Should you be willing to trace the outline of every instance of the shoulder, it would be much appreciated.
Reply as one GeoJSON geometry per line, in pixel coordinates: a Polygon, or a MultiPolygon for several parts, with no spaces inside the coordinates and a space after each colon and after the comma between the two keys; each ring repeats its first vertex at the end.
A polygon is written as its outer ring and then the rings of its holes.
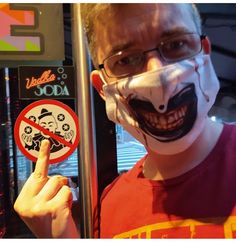
{"type": "Polygon", "coordinates": [[[230,140],[234,140],[235,142],[236,138],[236,124],[224,124],[224,126],[222,134],[222,139],[232,141],[230,140]]]}
{"type": "Polygon", "coordinates": [[[234,124],[224,124],[223,130],[215,148],[214,148],[216,152],[217,152],[226,159],[227,158],[236,158],[235,150],[236,148],[236,125],[234,124]]]}
{"type": "Polygon", "coordinates": [[[105,188],[102,194],[101,198],[101,202],[108,199],[112,198],[113,199],[117,198],[119,196],[124,195],[128,192],[134,187],[136,187],[136,185],[137,177],[140,172],[140,166],[141,166],[143,162],[145,157],[143,157],[134,165],[132,169],[128,170],[128,171],[121,174],[110,184],[105,188]]]}

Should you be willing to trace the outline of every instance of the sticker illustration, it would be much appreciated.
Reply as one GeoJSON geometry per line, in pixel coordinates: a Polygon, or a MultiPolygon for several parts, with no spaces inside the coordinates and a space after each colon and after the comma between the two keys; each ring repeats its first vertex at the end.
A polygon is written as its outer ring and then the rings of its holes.
{"type": "Polygon", "coordinates": [[[79,124],[78,119],[76,115],[72,109],[63,103],[59,102],[55,100],[41,100],[31,104],[24,109],[17,118],[14,130],[14,134],[16,142],[19,148],[24,155],[32,161],[36,162],[42,140],[47,139],[49,140],[51,145],[50,152],[50,156],[49,163],[57,163],[66,159],[76,148],[79,142],[79,124]]]}

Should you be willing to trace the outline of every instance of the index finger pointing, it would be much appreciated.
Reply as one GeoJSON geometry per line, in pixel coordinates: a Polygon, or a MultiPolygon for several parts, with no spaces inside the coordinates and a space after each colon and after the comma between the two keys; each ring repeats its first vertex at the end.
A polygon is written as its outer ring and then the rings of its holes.
{"type": "Polygon", "coordinates": [[[38,160],[37,160],[34,172],[34,175],[38,178],[47,178],[48,174],[48,169],[50,153],[50,141],[48,140],[43,140],[41,143],[40,149],[39,152],[38,160]]]}

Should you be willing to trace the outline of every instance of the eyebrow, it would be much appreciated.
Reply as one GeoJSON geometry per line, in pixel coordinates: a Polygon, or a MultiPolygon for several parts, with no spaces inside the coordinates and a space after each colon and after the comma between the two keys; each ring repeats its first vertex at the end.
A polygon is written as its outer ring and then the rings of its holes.
{"type": "Polygon", "coordinates": [[[176,28],[169,30],[164,31],[162,34],[160,39],[167,38],[180,34],[188,33],[192,33],[195,31],[190,31],[190,30],[184,27],[176,27],[176,28]]]}
{"type": "Polygon", "coordinates": [[[124,44],[119,44],[115,46],[113,46],[111,50],[108,52],[107,57],[111,56],[123,50],[128,49],[128,48],[133,46],[134,44],[134,43],[132,40],[131,42],[123,43],[124,44]]]}
{"type": "MultiPolygon", "coordinates": [[[[166,39],[179,34],[187,33],[191,33],[194,31],[191,31],[184,27],[178,27],[168,30],[166,30],[162,33],[160,38],[160,42],[163,40],[161,39],[166,39]]],[[[130,41],[130,42],[118,44],[112,47],[112,49],[108,52],[107,57],[109,57],[121,51],[129,48],[133,46],[135,43],[134,41],[130,41]]]]}

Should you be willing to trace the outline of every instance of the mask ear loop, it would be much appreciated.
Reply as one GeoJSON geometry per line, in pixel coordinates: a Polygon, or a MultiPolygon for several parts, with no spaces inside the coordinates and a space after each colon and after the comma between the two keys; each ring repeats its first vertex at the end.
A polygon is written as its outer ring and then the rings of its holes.
{"type": "Polygon", "coordinates": [[[199,86],[201,91],[207,102],[211,101],[210,100],[208,95],[206,94],[205,93],[201,87],[201,86],[199,81],[199,86]]]}
{"type": "Polygon", "coordinates": [[[103,86],[108,84],[105,80],[105,79],[102,72],[100,71],[99,70],[99,75],[102,81],[103,85],[103,86]]]}
{"type": "Polygon", "coordinates": [[[198,70],[199,67],[197,63],[195,63],[195,70],[198,76],[199,87],[201,91],[207,102],[211,101],[210,100],[209,97],[203,90],[201,86],[200,80],[201,78],[200,74],[198,70]]]}

